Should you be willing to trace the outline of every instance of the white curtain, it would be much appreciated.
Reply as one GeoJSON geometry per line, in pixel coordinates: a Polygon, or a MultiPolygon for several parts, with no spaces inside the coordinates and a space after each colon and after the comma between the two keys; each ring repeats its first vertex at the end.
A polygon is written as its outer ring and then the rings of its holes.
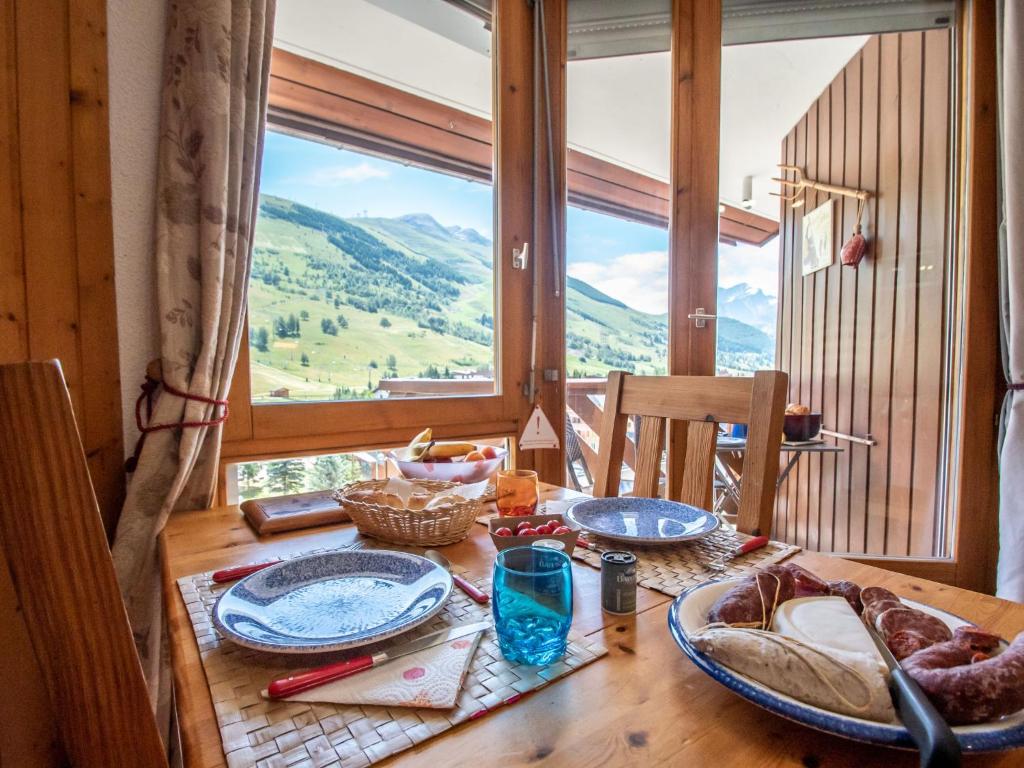
{"type": "Polygon", "coordinates": [[[167,33],[159,147],[154,254],[157,270],[161,347],[161,386],[149,423],[169,427],[148,433],[129,485],[113,547],[114,563],[157,715],[166,715],[169,701],[168,668],[164,661],[162,606],[157,538],[172,510],[207,507],[213,498],[221,439],[223,407],[214,403],[227,398],[242,333],[251,256],[251,236],[256,214],[258,179],[266,105],[275,0],[170,0],[167,33]]]}
{"type": "Polygon", "coordinates": [[[997,578],[997,595],[1007,599],[1024,602],[1024,391],[1013,388],[1018,385],[1024,386],[1024,140],[1020,132],[1024,122],[1024,4],[1018,0],[1007,0],[1002,3],[1000,77],[1001,190],[1002,213],[1001,232],[1004,366],[1010,388],[1004,408],[1004,431],[1000,454],[1000,549],[997,578]]]}

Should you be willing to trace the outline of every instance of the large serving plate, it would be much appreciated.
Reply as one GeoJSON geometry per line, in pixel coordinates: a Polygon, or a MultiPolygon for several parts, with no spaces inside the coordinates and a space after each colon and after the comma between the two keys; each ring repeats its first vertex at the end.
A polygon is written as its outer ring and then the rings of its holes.
{"type": "Polygon", "coordinates": [[[611,497],[591,499],[574,504],[565,513],[566,517],[586,531],[611,539],[634,543],[651,544],[671,543],[702,538],[717,530],[721,522],[713,514],[692,506],[662,499],[631,497],[611,497]]]}
{"type": "MultiPolygon", "coordinates": [[[[910,736],[902,725],[886,724],[839,714],[800,702],[732,670],[700,652],[689,642],[688,635],[706,624],[706,617],[712,605],[722,593],[739,583],[741,578],[700,584],[685,591],[675,600],[668,614],[669,628],[675,640],[683,651],[700,669],[744,698],[778,715],[821,731],[872,744],[901,748],[915,748],[910,736]]],[[[964,752],[971,753],[1006,750],[1024,746],[1024,711],[993,722],[953,728],[964,752]]],[[[971,623],[954,615],[914,601],[903,599],[903,603],[938,617],[952,629],[971,623]]]]}
{"type": "Polygon", "coordinates": [[[281,653],[309,653],[342,650],[386,639],[415,627],[441,611],[453,588],[449,572],[424,557],[408,553],[374,550],[340,550],[291,559],[252,574],[229,588],[218,600],[212,613],[215,626],[228,638],[241,645],[259,650],[281,653]]]}

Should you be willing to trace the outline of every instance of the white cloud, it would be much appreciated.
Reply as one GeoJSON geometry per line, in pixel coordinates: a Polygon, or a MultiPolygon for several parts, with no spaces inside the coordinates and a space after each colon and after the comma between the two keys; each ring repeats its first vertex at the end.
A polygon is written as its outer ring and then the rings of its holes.
{"type": "Polygon", "coordinates": [[[625,254],[614,258],[605,263],[585,261],[568,264],[568,274],[589,284],[606,294],[641,312],[657,314],[666,312],[668,303],[668,255],[665,250],[625,254]]]}
{"type": "Polygon", "coordinates": [[[719,244],[719,285],[727,287],[742,283],[746,283],[773,296],[778,293],[778,257],[779,239],[775,238],[760,248],[744,244],[735,247],[719,244]]]}
{"type": "Polygon", "coordinates": [[[356,165],[341,165],[324,167],[317,169],[300,179],[300,183],[308,184],[314,186],[331,186],[339,184],[356,184],[373,179],[384,179],[390,177],[390,171],[364,161],[356,165]]]}

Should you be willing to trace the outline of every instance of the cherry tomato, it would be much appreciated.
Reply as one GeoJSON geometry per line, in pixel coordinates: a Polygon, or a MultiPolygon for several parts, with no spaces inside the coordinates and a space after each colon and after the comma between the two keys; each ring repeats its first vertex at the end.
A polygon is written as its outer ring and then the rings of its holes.
{"type": "Polygon", "coordinates": [[[544,525],[537,526],[536,530],[539,535],[551,535],[552,529],[548,524],[542,524],[544,525]]]}
{"type": "Polygon", "coordinates": [[[519,536],[536,536],[540,534],[536,529],[532,528],[526,528],[519,531],[519,536]]]}
{"type": "Polygon", "coordinates": [[[564,525],[560,525],[552,531],[552,535],[563,535],[572,533],[572,529],[564,525]]]}
{"type": "Polygon", "coordinates": [[[530,528],[533,526],[527,521],[522,521],[516,526],[516,530],[519,531],[526,528],[530,528]]]}
{"type": "Polygon", "coordinates": [[[514,535],[510,528],[506,527],[501,527],[494,531],[495,535],[504,537],[514,535]]]}

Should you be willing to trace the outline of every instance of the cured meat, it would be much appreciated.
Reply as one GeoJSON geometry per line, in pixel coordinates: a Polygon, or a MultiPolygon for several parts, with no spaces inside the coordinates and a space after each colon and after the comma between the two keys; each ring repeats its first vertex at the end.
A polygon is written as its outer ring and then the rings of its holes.
{"type": "Polygon", "coordinates": [[[875,621],[875,626],[895,657],[899,660],[917,651],[937,643],[945,642],[953,637],[952,632],[946,624],[936,617],[919,610],[907,607],[895,607],[882,612],[875,621]]]}
{"type": "Polygon", "coordinates": [[[871,626],[875,626],[879,616],[886,611],[892,608],[902,608],[906,606],[898,599],[883,599],[869,603],[865,603],[862,616],[865,623],[871,626]]]}
{"type": "Polygon", "coordinates": [[[780,604],[794,597],[796,589],[795,578],[787,566],[769,565],[753,575],[746,577],[741,583],[724,593],[713,605],[707,617],[708,623],[723,623],[731,625],[766,629],[770,628],[775,609],[780,604]]]}
{"type": "Polygon", "coordinates": [[[1010,646],[998,656],[971,663],[978,653],[994,649],[999,638],[974,628],[958,628],[953,638],[918,651],[902,662],[901,666],[919,685],[946,720],[953,725],[977,723],[1008,715],[1024,708],[1024,633],[1019,634],[1010,646]]]}
{"type": "Polygon", "coordinates": [[[846,580],[835,580],[827,582],[828,592],[829,595],[843,597],[858,615],[862,614],[861,588],[853,582],[846,580]]]}
{"type": "Polygon", "coordinates": [[[801,597],[824,595],[829,595],[829,584],[814,574],[800,566],[793,564],[789,564],[782,567],[789,571],[795,580],[796,590],[796,596],[801,597]]]}
{"type": "Polygon", "coordinates": [[[860,597],[865,608],[876,601],[883,600],[888,600],[899,601],[898,596],[886,588],[880,587],[867,587],[862,590],[860,597]]]}

